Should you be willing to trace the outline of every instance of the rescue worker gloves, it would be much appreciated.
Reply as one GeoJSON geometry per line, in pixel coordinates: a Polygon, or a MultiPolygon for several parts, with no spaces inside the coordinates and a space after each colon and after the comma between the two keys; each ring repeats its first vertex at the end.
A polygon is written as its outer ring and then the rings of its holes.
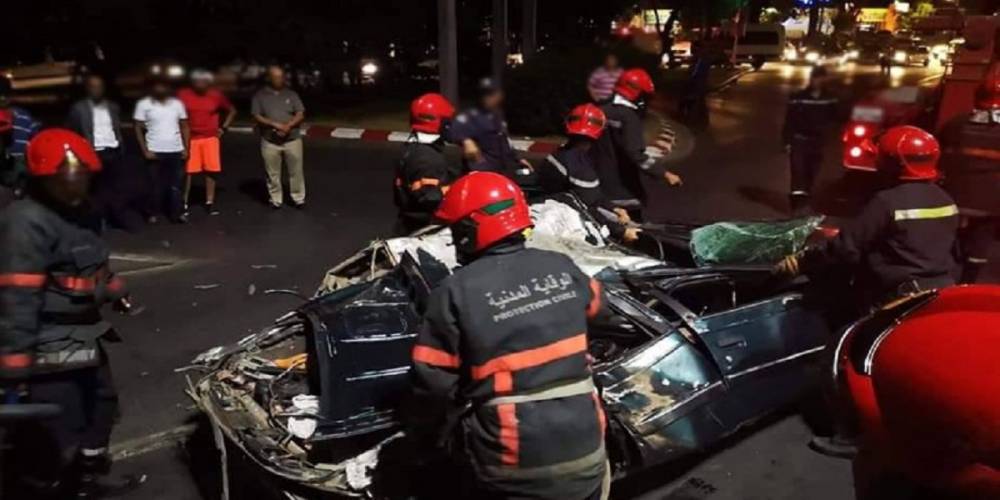
{"type": "Polygon", "coordinates": [[[878,151],[880,163],[884,164],[886,160],[898,165],[898,178],[902,180],[935,180],[940,176],[937,167],[941,154],[940,145],[935,137],[929,133],[917,127],[907,125],[890,128],[878,139],[878,151]]]}
{"type": "Polygon", "coordinates": [[[782,261],[775,265],[772,271],[775,275],[790,277],[794,277],[799,275],[801,271],[799,261],[799,255],[790,255],[785,257],[782,261]]]}
{"type": "Polygon", "coordinates": [[[653,94],[655,90],[653,81],[649,74],[644,70],[639,68],[632,68],[623,72],[619,78],[614,88],[614,92],[620,95],[631,102],[639,102],[644,96],[653,94]]]}
{"type": "Polygon", "coordinates": [[[81,169],[93,173],[101,170],[101,162],[93,148],[84,138],[73,132],[65,129],[54,128],[42,131],[29,142],[26,155],[29,175],[36,177],[49,176],[54,175],[65,164],[70,170],[81,169]]]}
{"type": "Polygon", "coordinates": [[[454,242],[460,254],[471,255],[476,254],[509,237],[525,231],[533,226],[528,205],[522,191],[513,181],[502,175],[490,172],[472,172],[453,183],[434,216],[452,228],[454,242]]]}
{"type": "Polygon", "coordinates": [[[416,132],[421,132],[431,134],[441,134],[455,114],[455,110],[452,104],[442,95],[435,93],[428,93],[417,98],[411,103],[410,114],[411,129],[416,132]]]}
{"type": "Polygon", "coordinates": [[[570,136],[580,136],[595,140],[599,139],[606,125],[606,117],[604,113],[600,108],[593,104],[587,103],[576,107],[572,109],[566,118],[565,126],[566,134],[570,136]]]}

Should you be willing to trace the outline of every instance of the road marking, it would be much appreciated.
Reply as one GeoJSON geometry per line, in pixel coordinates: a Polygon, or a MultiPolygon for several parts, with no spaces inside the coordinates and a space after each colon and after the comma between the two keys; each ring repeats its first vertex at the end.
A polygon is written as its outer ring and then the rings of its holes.
{"type": "Polygon", "coordinates": [[[154,433],[110,445],[110,453],[113,460],[118,461],[136,457],[175,445],[180,444],[194,433],[198,427],[196,423],[182,425],[163,431],[154,433]]]}

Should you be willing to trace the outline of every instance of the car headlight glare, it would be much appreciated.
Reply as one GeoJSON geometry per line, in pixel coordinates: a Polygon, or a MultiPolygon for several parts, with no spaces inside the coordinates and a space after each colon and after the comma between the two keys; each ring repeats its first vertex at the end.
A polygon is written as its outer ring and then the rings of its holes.
{"type": "Polygon", "coordinates": [[[907,58],[907,53],[904,51],[896,51],[894,54],[894,60],[897,62],[905,62],[907,58]]]}
{"type": "Polygon", "coordinates": [[[361,71],[363,75],[368,76],[372,76],[378,73],[379,69],[378,65],[372,62],[365,62],[361,67],[361,71]]]}
{"type": "Polygon", "coordinates": [[[821,55],[817,52],[813,51],[814,52],[808,52],[805,57],[805,59],[809,62],[815,62],[819,61],[821,55]]]}

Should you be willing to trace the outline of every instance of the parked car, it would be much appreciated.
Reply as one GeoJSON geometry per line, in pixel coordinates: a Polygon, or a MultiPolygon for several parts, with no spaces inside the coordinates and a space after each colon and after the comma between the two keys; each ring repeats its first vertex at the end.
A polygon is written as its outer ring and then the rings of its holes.
{"type": "Polygon", "coordinates": [[[734,50],[734,61],[750,63],[754,69],[761,69],[767,61],[778,61],[782,59],[786,44],[785,28],[782,24],[774,23],[770,24],[751,24],[746,26],[743,34],[737,38],[734,50]]]}
{"type": "MultiPolygon", "coordinates": [[[[410,352],[420,324],[420,311],[432,288],[457,266],[448,229],[434,228],[412,237],[376,241],[328,272],[317,295],[268,327],[233,344],[208,350],[192,362],[204,375],[190,385],[189,394],[214,427],[223,457],[241,457],[266,488],[252,487],[256,499],[266,490],[282,498],[323,498],[332,495],[372,498],[406,497],[417,480],[440,471],[427,465],[431,451],[413,447],[405,437],[400,406],[409,389],[410,352]]],[[[589,330],[589,350],[595,361],[594,372],[608,416],[607,447],[616,479],[711,447],[743,427],[794,402],[822,377],[821,361],[830,333],[820,309],[803,301],[802,283],[775,280],[768,265],[704,268],[679,267],[608,242],[576,200],[562,198],[531,205],[536,227],[528,246],[564,252],[585,272],[605,283],[613,318],[589,330]]],[[[226,474],[233,488],[246,484],[226,474]]]]}

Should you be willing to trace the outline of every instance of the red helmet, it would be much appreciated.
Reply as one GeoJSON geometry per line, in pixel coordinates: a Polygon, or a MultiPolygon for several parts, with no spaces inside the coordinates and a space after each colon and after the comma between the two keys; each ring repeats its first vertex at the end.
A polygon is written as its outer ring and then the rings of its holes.
{"type": "Polygon", "coordinates": [[[435,93],[430,93],[420,96],[411,103],[410,114],[411,129],[414,131],[435,134],[440,134],[443,120],[452,118],[455,114],[455,110],[451,103],[442,95],[435,93]]]}
{"type": "Polygon", "coordinates": [[[940,146],[936,138],[929,133],[917,127],[905,125],[891,128],[884,133],[878,140],[878,152],[881,157],[893,160],[900,165],[899,178],[906,180],[932,180],[938,178],[939,173],[937,167],[941,154],[940,146]]]}
{"type": "Polygon", "coordinates": [[[1000,353],[1000,286],[977,285],[948,288],[886,308],[857,323],[848,330],[837,351],[839,380],[850,395],[862,433],[860,460],[855,464],[870,467],[871,471],[856,468],[864,484],[865,475],[887,467],[921,485],[936,487],[971,498],[998,498],[1000,485],[1000,407],[995,400],[1000,387],[1000,365],[995,362],[1000,353]]]}
{"type": "Polygon", "coordinates": [[[601,136],[606,124],[606,117],[604,113],[600,108],[593,104],[588,103],[578,106],[571,110],[566,119],[566,133],[569,135],[575,135],[584,136],[596,140],[601,136]]]}
{"type": "Polygon", "coordinates": [[[987,74],[977,92],[976,99],[976,108],[982,110],[991,110],[1000,109],[1000,63],[994,63],[987,72],[987,74]]]}
{"type": "Polygon", "coordinates": [[[6,133],[10,131],[13,127],[13,113],[8,109],[0,109],[0,134],[6,133]]]}
{"type": "Polygon", "coordinates": [[[28,144],[26,156],[28,165],[28,173],[32,176],[46,176],[55,174],[63,163],[69,162],[74,165],[81,165],[91,172],[101,171],[101,162],[94,149],[84,138],[69,130],[57,128],[45,130],[36,135],[28,144]]]}
{"type": "Polygon", "coordinates": [[[510,236],[523,231],[533,226],[527,202],[522,191],[513,181],[502,175],[490,172],[473,172],[454,181],[434,216],[452,227],[454,241],[459,251],[466,254],[475,254],[510,236]]]}
{"type": "Polygon", "coordinates": [[[653,81],[649,74],[645,70],[638,68],[632,68],[624,71],[619,78],[614,88],[614,92],[631,101],[637,101],[642,96],[646,94],[652,94],[655,89],[653,81]]]}

